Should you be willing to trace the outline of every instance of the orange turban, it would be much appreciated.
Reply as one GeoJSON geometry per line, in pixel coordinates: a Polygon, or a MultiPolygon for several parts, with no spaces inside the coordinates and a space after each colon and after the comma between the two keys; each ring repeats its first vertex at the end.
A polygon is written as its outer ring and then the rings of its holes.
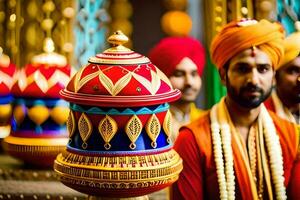
{"type": "Polygon", "coordinates": [[[266,20],[262,20],[258,22],[254,20],[245,19],[238,22],[234,21],[226,25],[216,36],[213,40],[211,46],[211,54],[213,62],[220,68],[224,66],[230,59],[240,52],[254,46],[258,47],[261,50],[268,54],[272,62],[274,68],[277,68],[284,53],[283,44],[283,28],[277,23],[272,23],[266,20]]]}
{"type": "Polygon", "coordinates": [[[284,65],[285,65],[293,60],[299,55],[300,51],[300,32],[297,32],[293,33],[285,38],[283,45],[284,43],[284,56],[280,64],[280,67],[284,65]]]}

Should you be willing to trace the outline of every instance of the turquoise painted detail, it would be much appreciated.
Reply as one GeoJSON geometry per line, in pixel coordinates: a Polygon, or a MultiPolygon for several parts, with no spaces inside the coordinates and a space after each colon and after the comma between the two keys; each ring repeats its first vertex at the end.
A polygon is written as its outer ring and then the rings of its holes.
{"type": "Polygon", "coordinates": [[[168,110],[169,108],[169,104],[167,103],[160,105],[153,110],[150,109],[146,107],[141,108],[136,111],[130,108],[126,108],[125,110],[121,111],[117,109],[113,108],[109,109],[108,111],[102,110],[102,109],[98,107],[94,107],[86,109],[85,110],[82,106],[75,104],[70,104],[70,109],[74,111],[83,112],[88,114],[92,114],[115,115],[136,115],[149,114],[153,114],[163,112],[168,110]]]}
{"type": "Polygon", "coordinates": [[[107,9],[107,0],[99,0],[95,1],[89,0],[77,0],[77,11],[76,22],[74,27],[75,37],[75,54],[76,62],[80,67],[86,64],[89,58],[94,55],[101,52],[105,49],[107,29],[105,25],[108,21],[109,17],[106,11],[107,9]]]}
{"type": "Polygon", "coordinates": [[[295,23],[296,21],[300,21],[300,1],[298,0],[284,0],[282,1],[277,1],[277,11],[278,15],[277,16],[278,20],[284,27],[286,31],[287,36],[288,35],[296,31],[295,28],[295,23]]]}

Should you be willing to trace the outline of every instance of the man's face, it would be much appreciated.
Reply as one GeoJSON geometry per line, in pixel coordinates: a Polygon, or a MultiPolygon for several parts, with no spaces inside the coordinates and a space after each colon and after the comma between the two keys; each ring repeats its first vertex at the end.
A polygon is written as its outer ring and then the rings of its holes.
{"type": "Polygon", "coordinates": [[[228,95],[232,100],[242,107],[249,108],[255,108],[259,106],[262,102],[268,98],[270,94],[272,89],[273,77],[274,74],[271,61],[267,54],[262,51],[258,49],[247,49],[235,56],[230,60],[228,69],[225,73],[225,78],[223,74],[222,79],[226,84],[228,95]]]}
{"type": "Polygon", "coordinates": [[[288,101],[288,103],[293,104],[295,104],[300,103],[300,57],[297,57],[292,61],[287,64],[276,71],[276,89],[280,97],[284,97],[285,101],[284,102],[288,101]]]}
{"type": "Polygon", "coordinates": [[[196,99],[201,87],[201,79],[198,73],[196,64],[190,59],[186,57],[181,60],[181,61],[176,67],[176,68],[173,73],[169,78],[171,83],[173,87],[180,90],[182,94],[180,101],[185,102],[192,102],[196,99]]]}

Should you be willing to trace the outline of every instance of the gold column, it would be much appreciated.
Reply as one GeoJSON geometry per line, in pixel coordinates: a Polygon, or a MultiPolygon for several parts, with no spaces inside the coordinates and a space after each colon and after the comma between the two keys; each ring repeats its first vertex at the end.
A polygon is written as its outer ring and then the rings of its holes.
{"type": "Polygon", "coordinates": [[[20,66],[20,50],[19,52],[20,44],[20,29],[22,25],[23,21],[21,17],[20,18],[21,8],[21,0],[17,1],[18,0],[11,0],[6,2],[5,8],[7,13],[6,15],[5,22],[7,30],[6,31],[5,39],[6,39],[4,47],[4,52],[8,54],[10,57],[13,63],[14,63],[18,66],[20,66]]]}
{"type": "Polygon", "coordinates": [[[11,0],[7,1],[3,0],[0,3],[0,32],[3,36],[0,41],[0,45],[2,45],[4,50],[11,58],[14,63],[18,66],[23,66],[28,63],[29,63],[32,57],[42,52],[43,41],[47,35],[51,34],[55,44],[58,53],[65,55],[70,62],[73,49],[72,40],[73,37],[72,28],[73,19],[75,14],[74,4],[74,0],[66,0],[62,1],[56,0],[11,0]]]}
{"type": "Polygon", "coordinates": [[[253,8],[252,1],[250,0],[232,0],[231,3],[231,9],[230,7],[228,8],[232,10],[232,19],[236,19],[238,20],[244,18],[253,18],[253,8]]]}
{"type": "Polygon", "coordinates": [[[205,34],[207,43],[210,44],[211,41],[215,34],[219,32],[221,29],[221,27],[227,23],[227,0],[214,0],[210,1],[205,1],[204,8],[205,6],[205,24],[206,28],[203,30],[206,30],[205,34]]]}
{"type": "Polygon", "coordinates": [[[209,45],[211,41],[215,34],[219,32],[224,25],[233,20],[238,20],[242,18],[253,18],[253,4],[251,0],[214,0],[210,1],[204,1],[205,19],[206,40],[209,45]]]}

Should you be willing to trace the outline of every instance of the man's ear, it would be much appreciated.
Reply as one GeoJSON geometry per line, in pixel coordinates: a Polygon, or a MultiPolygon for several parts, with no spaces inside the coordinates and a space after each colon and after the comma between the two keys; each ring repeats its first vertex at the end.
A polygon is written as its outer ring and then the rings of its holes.
{"type": "Polygon", "coordinates": [[[226,69],[223,67],[222,66],[219,70],[220,80],[221,78],[221,83],[224,85],[226,85],[226,77],[227,79],[226,73],[226,69]]]}

